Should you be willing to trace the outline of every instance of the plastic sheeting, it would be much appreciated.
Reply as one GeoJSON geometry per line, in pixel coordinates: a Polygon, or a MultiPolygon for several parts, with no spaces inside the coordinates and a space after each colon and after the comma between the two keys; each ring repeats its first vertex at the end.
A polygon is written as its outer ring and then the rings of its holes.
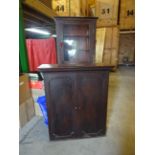
{"type": "Polygon", "coordinates": [[[29,68],[31,72],[36,71],[38,71],[37,67],[42,64],[55,64],[57,63],[56,56],[56,47],[54,38],[51,38],[47,39],[26,39],[26,43],[28,55],[29,67],[29,68]]]}

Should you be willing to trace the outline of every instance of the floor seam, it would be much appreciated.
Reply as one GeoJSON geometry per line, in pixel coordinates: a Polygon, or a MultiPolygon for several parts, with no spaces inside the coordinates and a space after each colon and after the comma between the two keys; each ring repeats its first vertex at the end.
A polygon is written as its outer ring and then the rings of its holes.
{"type": "Polygon", "coordinates": [[[39,119],[34,125],[23,137],[19,142],[21,144],[23,144],[23,142],[27,137],[32,130],[34,129],[41,119],[39,119]]]}

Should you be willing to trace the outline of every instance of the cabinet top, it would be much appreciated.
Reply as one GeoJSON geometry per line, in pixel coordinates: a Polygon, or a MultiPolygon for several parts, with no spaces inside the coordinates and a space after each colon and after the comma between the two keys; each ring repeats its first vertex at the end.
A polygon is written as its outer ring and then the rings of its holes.
{"type": "Polygon", "coordinates": [[[107,70],[108,71],[112,69],[112,67],[115,67],[113,66],[103,66],[103,64],[43,64],[38,67],[39,71],[44,72],[55,72],[59,71],[57,72],[72,71],[100,71],[98,70],[103,71],[107,70]]]}

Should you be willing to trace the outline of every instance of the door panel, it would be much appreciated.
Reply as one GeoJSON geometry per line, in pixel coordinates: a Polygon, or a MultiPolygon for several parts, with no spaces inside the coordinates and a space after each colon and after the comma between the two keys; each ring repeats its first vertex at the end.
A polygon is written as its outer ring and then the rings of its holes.
{"type": "Polygon", "coordinates": [[[52,78],[51,78],[48,85],[50,94],[49,95],[50,105],[50,109],[53,109],[53,121],[48,124],[52,126],[48,128],[50,128],[52,129],[51,133],[53,137],[58,138],[68,137],[72,136],[73,132],[73,128],[72,130],[73,124],[73,105],[74,99],[73,101],[74,95],[74,82],[71,76],[56,76],[52,78]]]}
{"type": "Polygon", "coordinates": [[[105,95],[105,94],[107,90],[107,82],[105,77],[108,75],[104,74],[88,73],[84,76],[80,75],[79,78],[79,97],[80,103],[79,101],[80,112],[79,112],[82,117],[81,121],[82,121],[81,125],[82,123],[81,129],[84,133],[91,134],[96,134],[102,132],[104,132],[105,128],[106,116],[106,110],[107,106],[106,103],[107,99],[105,95]]]}

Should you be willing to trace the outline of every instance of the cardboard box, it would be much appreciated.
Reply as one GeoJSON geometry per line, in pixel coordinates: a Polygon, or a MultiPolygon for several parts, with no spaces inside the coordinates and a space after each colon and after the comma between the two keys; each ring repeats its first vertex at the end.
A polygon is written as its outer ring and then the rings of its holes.
{"type": "Polygon", "coordinates": [[[96,16],[100,19],[97,20],[97,27],[113,26],[116,26],[118,23],[118,14],[119,4],[119,0],[96,0],[95,11],[96,16]]]}
{"type": "Polygon", "coordinates": [[[21,104],[19,107],[19,116],[20,128],[22,128],[28,121],[27,117],[26,104],[21,104]]]}
{"type": "Polygon", "coordinates": [[[131,30],[135,29],[135,0],[121,0],[120,3],[120,11],[119,20],[120,30],[131,30]]]}
{"type": "Polygon", "coordinates": [[[29,87],[29,78],[27,74],[24,74],[19,77],[19,114],[20,128],[21,128],[29,121],[34,117],[35,113],[34,102],[32,96],[31,91],[29,87]]]}
{"type": "Polygon", "coordinates": [[[21,104],[20,103],[19,110],[19,114],[20,128],[21,128],[35,116],[34,102],[32,97],[29,98],[24,102],[21,104]]]}
{"type": "Polygon", "coordinates": [[[29,88],[29,79],[27,74],[24,74],[20,76],[19,79],[19,104],[20,104],[24,103],[27,99],[31,97],[31,92],[29,88]]]}
{"type": "Polygon", "coordinates": [[[32,97],[30,98],[26,101],[26,106],[27,116],[27,120],[30,121],[33,117],[34,115],[35,117],[35,111],[33,98],[32,97]]]}

